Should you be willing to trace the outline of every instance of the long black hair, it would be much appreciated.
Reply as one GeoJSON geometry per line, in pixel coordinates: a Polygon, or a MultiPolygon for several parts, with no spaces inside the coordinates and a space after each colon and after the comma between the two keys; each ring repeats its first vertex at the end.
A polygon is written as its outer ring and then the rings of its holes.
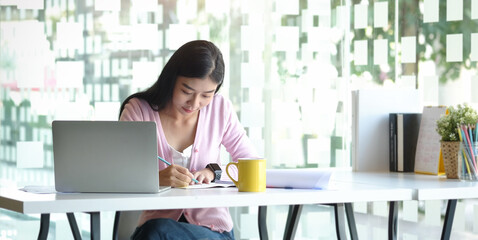
{"type": "Polygon", "coordinates": [[[217,84],[216,93],[218,92],[223,82],[224,76],[224,63],[222,54],[218,48],[211,42],[202,40],[195,40],[187,43],[180,47],[171,57],[164,67],[156,82],[151,87],[144,91],[135,93],[126,98],[123,102],[120,109],[120,116],[125,106],[131,98],[138,98],[146,100],[154,111],[161,111],[171,101],[174,89],[178,76],[203,79],[209,77],[217,84]]]}

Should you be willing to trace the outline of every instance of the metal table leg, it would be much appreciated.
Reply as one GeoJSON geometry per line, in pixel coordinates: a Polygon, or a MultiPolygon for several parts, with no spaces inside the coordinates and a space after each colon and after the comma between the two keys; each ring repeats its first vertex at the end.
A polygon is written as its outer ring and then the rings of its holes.
{"type": "Polygon", "coordinates": [[[74,213],[66,213],[73,236],[75,240],[80,240],[82,239],[80,231],[79,231],[75,216],[74,217],[74,213]]]}
{"type": "Polygon", "coordinates": [[[101,235],[100,232],[100,212],[89,212],[90,216],[90,231],[91,240],[99,240],[101,235]]]}
{"type": "Polygon", "coordinates": [[[116,210],[115,215],[113,230],[113,240],[118,240],[118,231],[119,223],[121,216],[121,211],[117,211],[116,210]]]}
{"type": "Polygon", "coordinates": [[[258,213],[259,234],[261,240],[268,240],[268,235],[266,222],[267,212],[267,206],[259,206],[258,213]]]}
{"type": "Polygon", "coordinates": [[[457,203],[457,199],[452,199],[448,200],[447,208],[445,217],[444,222],[441,238],[443,240],[449,240],[451,234],[454,217],[457,203]]]}
{"type": "Polygon", "coordinates": [[[38,238],[38,240],[46,240],[48,235],[49,230],[50,218],[50,214],[41,214],[40,228],[38,238]]]}
{"type": "Polygon", "coordinates": [[[389,210],[388,229],[388,239],[392,240],[396,240],[398,231],[397,232],[398,226],[398,202],[392,201],[391,201],[389,206],[389,210]]]}
{"type": "Polygon", "coordinates": [[[355,220],[353,210],[352,203],[344,203],[345,209],[345,213],[347,218],[349,229],[350,236],[352,240],[356,240],[358,239],[358,235],[355,220]]]}
{"type": "Polygon", "coordinates": [[[338,240],[347,239],[347,237],[345,229],[345,221],[344,214],[345,210],[344,203],[335,203],[337,204],[332,204],[334,207],[335,221],[337,238],[338,240]]]}
{"type": "Polygon", "coordinates": [[[294,239],[296,231],[303,205],[290,205],[289,207],[288,216],[287,220],[283,239],[286,240],[294,239]]]}

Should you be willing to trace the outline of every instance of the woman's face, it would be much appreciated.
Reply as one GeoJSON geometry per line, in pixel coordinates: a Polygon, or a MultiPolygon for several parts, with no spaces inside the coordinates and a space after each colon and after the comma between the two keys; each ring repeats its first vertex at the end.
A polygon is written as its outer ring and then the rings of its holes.
{"type": "Polygon", "coordinates": [[[172,100],[172,108],[182,114],[187,115],[191,114],[195,112],[208,105],[212,100],[218,85],[211,79],[209,77],[205,79],[195,78],[191,78],[180,76],[178,76],[175,87],[174,88],[172,100]]]}

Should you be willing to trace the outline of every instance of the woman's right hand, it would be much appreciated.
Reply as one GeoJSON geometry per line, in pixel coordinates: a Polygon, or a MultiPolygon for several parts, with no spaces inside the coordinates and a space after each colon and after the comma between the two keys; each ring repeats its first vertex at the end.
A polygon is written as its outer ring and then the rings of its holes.
{"type": "Polygon", "coordinates": [[[181,187],[185,187],[189,185],[191,183],[194,176],[193,175],[188,169],[177,165],[171,164],[173,165],[171,165],[164,169],[159,171],[159,184],[162,186],[181,187]]]}

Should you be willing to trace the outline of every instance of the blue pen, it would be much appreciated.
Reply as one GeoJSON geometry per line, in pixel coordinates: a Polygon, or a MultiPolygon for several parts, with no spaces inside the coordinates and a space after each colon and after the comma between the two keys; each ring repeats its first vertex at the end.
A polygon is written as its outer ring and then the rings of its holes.
{"type": "MultiPolygon", "coordinates": [[[[158,159],[162,161],[169,166],[172,164],[170,163],[164,159],[158,156],[158,159]]],[[[199,183],[196,179],[192,178],[192,179],[195,183],[199,183]]]]}

